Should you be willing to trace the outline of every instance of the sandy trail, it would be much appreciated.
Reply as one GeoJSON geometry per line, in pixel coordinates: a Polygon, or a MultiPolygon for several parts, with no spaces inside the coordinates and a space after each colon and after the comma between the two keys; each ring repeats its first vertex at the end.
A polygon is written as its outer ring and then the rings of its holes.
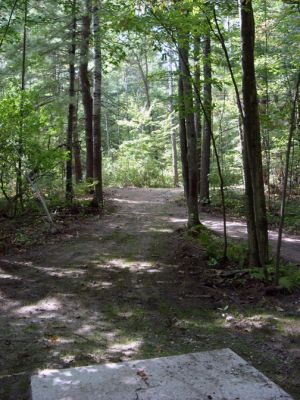
{"type": "MultiPolygon", "coordinates": [[[[281,255],[282,259],[286,261],[294,263],[300,266],[300,237],[298,236],[287,234],[283,234],[282,240],[281,255]]],[[[230,238],[241,240],[247,240],[247,228],[246,223],[239,220],[229,219],[227,222],[227,231],[230,238]]],[[[202,213],[200,216],[201,222],[206,226],[215,232],[223,235],[223,221],[221,217],[216,216],[202,213]]],[[[269,230],[269,243],[271,250],[274,256],[276,254],[276,250],[278,233],[273,230],[269,230]]]]}
{"type": "MultiPolygon", "coordinates": [[[[213,290],[213,296],[200,278],[207,269],[201,250],[185,239],[178,230],[186,224],[186,210],[182,201],[182,191],[178,189],[125,189],[107,190],[107,195],[115,206],[115,212],[101,216],[89,217],[81,223],[77,222],[68,234],[62,234],[41,246],[37,246],[24,253],[0,257],[0,400],[29,400],[29,377],[38,368],[64,368],[91,364],[190,352],[230,346],[239,352],[240,332],[236,334],[221,324],[216,310],[224,306],[224,288],[213,290]],[[183,325],[190,321],[188,328],[183,325]]],[[[285,236],[284,247],[285,254],[299,257],[298,251],[299,239],[285,236]]],[[[230,220],[227,226],[232,237],[245,238],[244,225],[230,220]]],[[[221,218],[206,216],[201,220],[213,229],[220,232],[222,228],[221,218]]],[[[242,348],[253,348],[251,333],[243,335],[246,345],[242,348]]],[[[291,380],[297,381],[297,374],[292,361],[289,361],[291,380]]],[[[279,357],[275,351],[263,351],[263,341],[257,353],[279,357]]],[[[288,355],[284,351],[280,366],[285,370],[288,355]]],[[[259,296],[249,294],[250,303],[259,296]]],[[[289,299],[289,307],[297,307],[293,303],[289,299]]]]}

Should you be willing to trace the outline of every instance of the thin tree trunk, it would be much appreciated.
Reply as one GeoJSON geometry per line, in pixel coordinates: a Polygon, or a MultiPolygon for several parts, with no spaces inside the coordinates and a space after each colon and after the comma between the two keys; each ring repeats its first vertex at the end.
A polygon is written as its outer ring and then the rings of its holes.
{"type": "MultiPolygon", "coordinates": [[[[228,259],[227,258],[227,251],[228,241],[227,239],[226,214],[225,193],[224,188],[224,182],[221,169],[220,161],[212,129],[211,122],[209,118],[206,113],[206,110],[203,103],[201,99],[200,93],[197,87],[193,81],[189,67],[189,64],[184,62],[188,75],[190,82],[193,82],[194,91],[197,96],[203,115],[207,122],[210,135],[212,140],[214,152],[216,159],[217,166],[220,183],[220,187],[222,206],[223,221],[224,235],[224,260],[228,259]]],[[[180,79],[179,81],[179,93],[183,94],[183,86],[181,90],[182,83],[180,86],[180,79]]],[[[175,45],[178,46],[177,42],[172,38],[175,45]]],[[[180,127],[182,124],[182,120],[180,117],[180,127]]],[[[182,57],[180,61],[185,61],[182,57]]],[[[179,104],[180,106],[180,101],[179,104]]]]}
{"type": "Polygon", "coordinates": [[[188,169],[187,146],[186,133],[185,110],[184,101],[184,95],[182,77],[180,74],[178,81],[178,85],[179,117],[179,127],[181,156],[182,170],[183,182],[184,190],[186,201],[188,200],[189,186],[189,182],[188,178],[189,174],[188,169]]]}
{"type": "Polygon", "coordinates": [[[75,105],[76,101],[75,94],[75,64],[76,42],[76,0],[72,0],[72,20],[70,28],[70,35],[69,62],[69,100],[68,121],[67,138],[66,143],[66,147],[68,154],[68,158],[66,162],[66,199],[69,203],[73,201],[73,179],[72,162],[73,132],[74,118],[76,106],[75,105]]]}
{"type": "Polygon", "coordinates": [[[22,161],[23,155],[23,142],[24,120],[24,95],[26,87],[26,67],[27,45],[27,29],[28,7],[28,0],[25,0],[24,5],[24,14],[23,33],[22,56],[21,86],[21,92],[20,115],[21,119],[20,124],[20,131],[18,143],[18,156],[16,176],[16,206],[15,213],[17,209],[17,203],[19,199],[21,208],[24,209],[23,198],[23,188],[22,173],[23,165],[22,161]]]}
{"type": "Polygon", "coordinates": [[[100,21],[99,14],[102,2],[101,0],[95,0],[93,11],[93,25],[94,47],[94,84],[93,107],[93,139],[94,143],[93,154],[93,165],[95,185],[93,204],[97,206],[102,206],[103,204],[102,172],[102,164],[101,141],[101,94],[102,72],[101,70],[102,66],[101,60],[100,25],[100,21]]]}
{"type": "Polygon", "coordinates": [[[260,266],[264,267],[265,275],[267,275],[266,263],[268,262],[268,229],[264,189],[262,161],[261,139],[256,82],[254,60],[255,28],[252,4],[252,0],[241,0],[241,36],[242,58],[242,75],[243,109],[244,113],[243,128],[246,154],[252,182],[254,214],[259,255],[260,266]]]}
{"type": "Polygon", "coordinates": [[[268,36],[267,26],[268,10],[267,0],[264,0],[264,12],[265,46],[265,60],[264,64],[265,86],[265,106],[264,113],[266,117],[266,121],[265,128],[263,134],[263,140],[264,150],[266,162],[266,172],[265,170],[266,183],[268,191],[268,210],[272,209],[271,208],[271,201],[270,178],[271,155],[270,148],[270,133],[268,125],[269,109],[269,102],[270,98],[269,93],[269,76],[268,63],[267,63],[269,51],[268,36]]]}
{"type": "Polygon", "coordinates": [[[197,141],[194,122],[193,103],[193,92],[190,77],[188,43],[184,46],[179,46],[179,66],[182,79],[185,111],[186,133],[187,148],[188,170],[188,211],[188,226],[191,227],[200,224],[198,208],[198,195],[197,191],[198,185],[197,151],[197,141]]]}
{"type": "Polygon", "coordinates": [[[79,135],[78,128],[78,90],[79,84],[78,79],[75,79],[76,89],[76,97],[75,108],[73,124],[73,145],[74,161],[75,179],[76,183],[78,183],[82,181],[82,176],[83,176],[82,172],[81,155],[81,148],[79,135]]]}
{"type": "MultiPolygon", "coordinates": [[[[201,169],[201,143],[202,137],[201,133],[202,129],[201,118],[201,108],[197,93],[195,93],[194,102],[195,100],[195,109],[194,114],[195,128],[197,139],[197,151],[198,159],[197,157],[198,171],[198,194],[200,194],[200,181],[201,177],[200,173],[201,169]]],[[[194,60],[195,64],[194,83],[200,93],[201,92],[200,71],[200,36],[196,36],[194,43],[194,60]]]]}
{"type": "Polygon", "coordinates": [[[240,136],[242,147],[242,154],[244,175],[245,187],[245,195],[247,214],[247,233],[248,239],[249,261],[249,265],[253,267],[260,265],[259,259],[259,255],[257,239],[255,223],[254,207],[253,200],[253,193],[251,177],[248,161],[245,150],[244,136],[243,131],[243,126],[240,116],[239,120],[239,124],[240,136]]]}
{"type": "Polygon", "coordinates": [[[106,148],[108,155],[110,152],[110,138],[109,131],[108,120],[107,113],[105,113],[105,123],[106,139],[106,148]]]}
{"type": "Polygon", "coordinates": [[[91,0],[85,0],[85,14],[82,18],[82,33],[81,38],[80,61],[80,75],[82,95],[82,101],[84,110],[85,126],[86,150],[86,180],[93,180],[93,99],[91,93],[91,88],[88,71],[89,51],[89,44],[91,33],[90,29],[91,21],[91,0]]]}
{"type": "Polygon", "coordinates": [[[135,53],[135,57],[137,61],[137,63],[141,76],[144,86],[145,93],[146,99],[146,105],[148,110],[150,109],[151,105],[151,101],[149,84],[148,73],[148,62],[147,53],[145,53],[145,72],[144,70],[141,61],[137,55],[135,53]]]}
{"type": "Polygon", "coordinates": [[[288,139],[286,155],[285,172],[283,183],[282,197],[281,204],[280,217],[280,221],[278,233],[277,247],[276,256],[276,266],[275,283],[278,284],[279,278],[280,268],[279,270],[280,264],[280,256],[282,239],[283,225],[284,227],[285,211],[286,199],[288,178],[289,166],[290,155],[293,135],[296,128],[296,110],[298,97],[299,93],[300,77],[300,70],[298,73],[295,94],[293,101],[290,122],[289,134],[288,139]]]}
{"type": "Polygon", "coordinates": [[[210,159],[211,136],[210,132],[210,128],[212,128],[212,87],[211,83],[212,73],[210,55],[211,57],[211,42],[210,33],[207,33],[205,37],[204,44],[204,49],[203,53],[204,57],[204,104],[205,109],[207,118],[204,118],[203,129],[203,136],[201,156],[201,169],[200,192],[200,202],[204,205],[210,201],[209,188],[210,159]]]}
{"type": "Polygon", "coordinates": [[[177,150],[176,135],[176,131],[174,126],[174,122],[173,120],[174,116],[173,95],[174,97],[173,80],[173,67],[171,55],[168,60],[168,65],[169,71],[168,78],[168,87],[169,101],[169,105],[168,109],[170,116],[171,143],[172,149],[172,163],[173,175],[174,187],[178,187],[179,183],[178,171],[177,150]]]}
{"type": "Polygon", "coordinates": [[[244,172],[245,189],[247,212],[247,230],[248,236],[249,258],[249,264],[252,266],[259,266],[260,262],[258,244],[256,224],[255,218],[254,205],[253,188],[252,179],[250,171],[243,131],[244,125],[244,112],[236,80],[233,71],[231,63],[225,42],[225,40],[219,25],[215,9],[213,9],[213,15],[215,24],[217,29],[217,33],[215,33],[209,21],[211,29],[214,32],[222,47],[235,91],[236,95],[237,105],[240,116],[239,120],[240,130],[240,135],[242,147],[243,164],[244,172]]]}

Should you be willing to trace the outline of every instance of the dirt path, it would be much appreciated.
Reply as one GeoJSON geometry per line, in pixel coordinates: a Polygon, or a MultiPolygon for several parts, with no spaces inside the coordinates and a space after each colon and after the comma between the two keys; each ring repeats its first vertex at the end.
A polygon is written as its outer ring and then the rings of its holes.
{"type": "MultiPolygon", "coordinates": [[[[300,237],[298,236],[287,234],[283,234],[282,241],[281,255],[284,260],[290,262],[300,265],[300,237]]],[[[227,226],[228,236],[234,239],[238,239],[247,240],[247,228],[246,223],[239,220],[231,219],[227,221],[227,226]]],[[[218,233],[223,234],[223,219],[220,217],[205,213],[202,213],[200,216],[202,223],[209,228],[218,233]]],[[[271,250],[274,255],[276,254],[276,250],[278,233],[272,230],[269,230],[269,242],[271,250]]]]}
{"type": "Polygon", "coordinates": [[[55,239],[26,253],[0,257],[0,400],[29,400],[29,376],[40,368],[65,368],[109,361],[115,362],[130,359],[139,359],[219,348],[229,347],[250,361],[279,384],[296,396],[300,391],[299,354],[296,349],[300,346],[299,300],[296,296],[268,301],[258,287],[226,286],[215,281],[215,272],[204,281],[204,276],[210,273],[199,247],[184,238],[181,228],[186,222],[185,208],[175,201],[180,195],[180,190],[160,189],[117,189],[107,193],[116,207],[115,212],[101,217],[94,216],[73,227],[71,234],[59,236],[55,239]]]}

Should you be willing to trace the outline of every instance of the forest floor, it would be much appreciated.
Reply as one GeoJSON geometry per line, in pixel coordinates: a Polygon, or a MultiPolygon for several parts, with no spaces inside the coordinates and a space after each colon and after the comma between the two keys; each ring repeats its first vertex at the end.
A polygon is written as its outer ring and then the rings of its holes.
{"type": "Polygon", "coordinates": [[[220,278],[223,272],[209,267],[204,253],[197,242],[184,233],[185,209],[178,200],[181,191],[173,189],[113,189],[106,193],[115,210],[101,216],[94,215],[75,222],[64,232],[49,237],[46,244],[33,246],[26,251],[0,256],[0,400],[29,400],[29,378],[35,370],[45,368],[65,368],[99,363],[148,358],[229,347],[247,360],[290,393],[296,399],[300,399],[300,306],[299,293],[267,297],[261,281],[248,281],[220,278]]]}

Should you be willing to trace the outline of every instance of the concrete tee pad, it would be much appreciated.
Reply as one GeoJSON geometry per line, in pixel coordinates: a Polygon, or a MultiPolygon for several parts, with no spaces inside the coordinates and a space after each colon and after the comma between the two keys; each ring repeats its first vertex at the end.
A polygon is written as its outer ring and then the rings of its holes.
{"type": "Polygon", "coordinates": [[[293,399],[279,387],[240,357],[229,349],[195,353],[190,354],[114,364],[107,364],[58,370],[44,370],[31,378],[32,400],[289,400],[293,399]]]}

